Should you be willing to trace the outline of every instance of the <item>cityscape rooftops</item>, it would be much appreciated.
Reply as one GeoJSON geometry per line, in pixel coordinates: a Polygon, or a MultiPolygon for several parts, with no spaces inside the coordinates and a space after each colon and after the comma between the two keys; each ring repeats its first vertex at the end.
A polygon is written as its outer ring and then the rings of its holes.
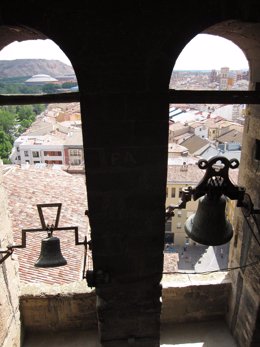
{"type": "Polygon", "coordinates": [[[195,135],[192,136],[182,142],[181,145],[186,147],[191,155],[192,154],[193,154],[200,150],[205,148],[205,147],[209,146],[209,142],[205,139],[203,139],[195,135]]]}
{"type": "MultiPolygon", "coordinates": [[[[169,165],[168,168],[167,180],[168,184],[189,184],[194,185],[196,186],[203,177],[205,173],[205,170],[200,169],[197,165],[191,164],[187,164],[184,160],[182,165],[169,165]]],[[[238,175],[239,169],[232,169],[230,170],[229,171],[229,176],[231,180],[234,184],[237,184],[238,180],[238,175]]],[[[197,161],[198,163],[198,158],[197,161]]]]}
{"type": "Polygon", "coordinates": [[[16,141],[17,144],[18,142],[20,146],[30,146],[49,145],[49,146],[54,145],[63,145],[65,140],[66,139],[48,134],[47,135],[31,136],[20,136],[16,141]]]}
{"type": "Polygon", "coordinates": [[[234,142],[242,144],[243,134],[243,133],[234,129],[232,129],[232,130],[222,135],[217,138],[218,141],[223,143],[226,142],[234,142]]]}
{"type": "Polygon", "coordinates": [[[65,146],[78,146],[82,147],[83,144],[82,131],[81,130],[70,132],[66,139],[64,143],[65,146]]]}
{"type": "Polygon", "coordinates": [[[176,131],[182,129],[187,129],[187,125],[182,124],[184,123],[178,122],[174,122],[176,123],[171,123],[169,127],[169,130],[172,131],[176,131]]]}
{"type": "Polygon", "coordinates": [[[187,148],[181,145],[174,143],[169,143],[168,146],[168,153],[180,153],[187,152],[187,148]]]}
{"type": "Polygon", "coordinates": [[[241,150],[230,150],[232,151],[226,150],[222,150],[222,149],[211,146],[210,146],[204,150],[204,151],[200,153],[200,157],[206,160],[208,160],[213,157],[216,156],[223,156],[227,158],[228,160],[235,159],[239,160],[240,161],[241,154],[241,150]]]}
{"type": "Polygon", "coordinates": [[[197,184],[201,179],[204,175],[205,171],[201,170],[197,165],[189,165],[184,160],[182,165],[169,165],[168,168],[167,182],[169,183],[176,184],[197,184]]]}

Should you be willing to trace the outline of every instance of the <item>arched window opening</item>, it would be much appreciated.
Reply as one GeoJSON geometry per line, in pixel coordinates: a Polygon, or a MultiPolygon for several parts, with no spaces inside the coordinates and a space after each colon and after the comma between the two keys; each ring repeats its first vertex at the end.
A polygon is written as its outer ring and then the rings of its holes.
{"type": "MultiPolygon", "coordinates": [[[[238,92],[249,90],[249,69],[247,60],[242,50],[232,42],[219,36],[200,34],[195,37],[183,50],[176,61],[170,81],[170,90],[173,89],[176,94],[175,99],[178,100],[178,91],[182,92],[184,102],[178,103],[170,103],[169,108],[168,178],[167,176],[166,206],[172,205],[179,206],[181,199],[182,189],[191,186],[195,187],[204,176],[205,171],[200,169],[197,164],[200,159],[208,160],[216,156],[223,156],[229,160],[234,158],[240,161],[242,145],[244,123],[246,112],[246,103],[230,103],[231,97],[228,103],[221,92],[230,92],[234,95],[238,92]],[[208,97],[208,102],[194,102],[194,96],[190,104],[189,97],[197,93],[199,100],[203,91],[215,91],[217,98],[208,97]]],[[[229,243],[218,246],[206,246],[192,240],[185,231],[185,221],[198,210],[198,200],[188,202],[185,209],[176,209],[173,217],[168,220],[165,227],[165,248],[164,273],[183,272],[190,272],[199,273],[224,270],[228,268],[229,243]]],[[[226,210],[228,220],[233,224],[236,201],[228,200],[226,210]]],[[[231,180],[237,185],[239,169],[229,170],[231,180]]]]}
{"type": "MultiPolygon", "coordinates": [[[[0,134],[1,138],[0,155],[2,161],[3,183],[8,195],[8,206],[13,227],[13,236],[15,244],[21,244],[21,237],[22,229],[37,228],[41,225],[36,205],[62,203],[59,223],[58,227],[78,227],[79,235],[79,241],[84,241],[85,235],[89,239],[89,231],[88,219],[86,215],[87,205],[85,170],[80,108],[77,79],[74,71],[68,58],[52,40],[31,40],[11,43],[0,51],[0,134]]],[[[62,253],[68,265],[56,268],[36,268],[34,265],[41,251],[41,240],[46,237],[48,233],[28,233],[26,240],[26,248],[14,250],[19,259],[19,272],[21,283],[65,284],[77,281],[82,279],[84,269],[84,248],[75,245],[75,234],[71,231],[54,231],[55,236],[60,238],[62,253]]],[[[50,208],[45,221],[50,225],[55,224],[53,212],[50,208]]],[[[92,255],[88,249],[89,258],[92,255]]],[[[91,267],[90,260],[87,266],[91,267]]]]}

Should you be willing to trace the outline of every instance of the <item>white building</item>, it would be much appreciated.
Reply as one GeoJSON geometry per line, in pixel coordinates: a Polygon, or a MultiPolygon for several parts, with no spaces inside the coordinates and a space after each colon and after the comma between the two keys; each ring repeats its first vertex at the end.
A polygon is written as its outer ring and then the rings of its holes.
{"type": "Polygon", "coordinates": [[[24,164],[28,163],[32,165],[40,163],[51,164],[57,164],[61,165],[65,163],[64,160],[64,140],[51,135],[45,135],[41,136],[21,136],[15,140],[13,149],[11,154],[10,159],[13,164],[24,164]]]}

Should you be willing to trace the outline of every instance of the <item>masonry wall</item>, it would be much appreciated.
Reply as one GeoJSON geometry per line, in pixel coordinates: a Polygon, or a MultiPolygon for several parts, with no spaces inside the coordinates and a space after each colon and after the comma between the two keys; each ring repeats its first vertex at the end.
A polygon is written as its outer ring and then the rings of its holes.
{"type": "MultiPolygon", "coordinates": [[[[232,282],[232,294],[230,298],[230,303],[229,322],[231,330],[240,347],[251,347],[260,345],[259,309],[260,297],[259,299],[260,285],[259,246],[241,212],[237,210],[235,235],[232,241],[230,253],[230,267],[238,266],[243,267],[238,271],[234,271],[230,273],[232,282]],[[249,264],[256,264],[253,266],[246,266],[249,264]]],[[[260,116],[259,118],[260,106],[250,106],[248,109],[245,127],[244,126],[243,155],[241,160],[239,185],[244,186],[249,194],[256,208],[260,206],[260,160],[256,158],[256,140],[260,141],[260,135],[259,131],[260,123],[260,116]]],[[[259,234],[251,218],[249,222],[259,240],[259,234]]],[[[259,224],[259,214],[257,218],[259,224]]]]}
{"type": "MultiPolygon", "coordinates": [[[[19,286],[18,263],[16,260],[12,260],[10,256],[5,262],[0,265],[0,347],[16,347],[20,346],[21,330],[19,306],[19,286]]],[[[2,185],[2,167],[0,164],[0,247],[5,249],[6,245],[12,242],[12,230],[7,211],[7,197],[2,185]]]]}
{"type": "MultiPolygon", "coordinates": [[[[22,287],[20,302],[22,319],[26,332],[39,331],[53,331],[81,329],[88,330],[97,329],[96,300],[95,290],[89,289],[85,281],[81,281],[67,285],[57,286],[39,285],[31,284],[22,287]]],[[[203,321],[224,318],[228,310],[228,299],[231,288],[231,283],[226,273],[219,273],[206,276],[198,275],[192,277],[188,275],[166,275],[163,280],[161,324],[170,324],[182,322],[203,321]]]]}
{"type": "Polygon", "coordinates": [[[61,285],[29,284],[22,286],[20,299],[21,315],[24,327],[26,332],[31,331],[56,331],[81,329],[85,331],[97,329],[96,300],[95,291],[87,287],[86,281],[80,281],[65,285],[61,285]]]}

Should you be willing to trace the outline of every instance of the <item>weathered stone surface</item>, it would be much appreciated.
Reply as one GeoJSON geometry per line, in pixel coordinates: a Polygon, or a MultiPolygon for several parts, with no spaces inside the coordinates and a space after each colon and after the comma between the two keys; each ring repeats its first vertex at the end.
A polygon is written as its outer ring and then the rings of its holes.
{"type": "Polygon", "coordinates": [[[96,308],[96,296],[94,290],[89,289],[85,281],[80,281],[65,285],[35,285],[31,284],[22,287],[20,300],[21,314],[22,320],[26,330],[33,331],[52,331],[80,329],[89,330],[97,327],[96,308]]]}
{"type": "MultiPolygon", "coordinates": [[[[20,346],[20,338],[21,330],[19,306],[19,284],[18,265],[15,257],[11,256],[5,262],[0,265],[0,338],[0,345],[4,347],[13,347],[20,346]]],[[[2,168],[0,164],[0,238],[0,247],[5,250],[7,245],[12,242],[12,230],[7,210],[7,197],[2,185],[2,168]]]]}

